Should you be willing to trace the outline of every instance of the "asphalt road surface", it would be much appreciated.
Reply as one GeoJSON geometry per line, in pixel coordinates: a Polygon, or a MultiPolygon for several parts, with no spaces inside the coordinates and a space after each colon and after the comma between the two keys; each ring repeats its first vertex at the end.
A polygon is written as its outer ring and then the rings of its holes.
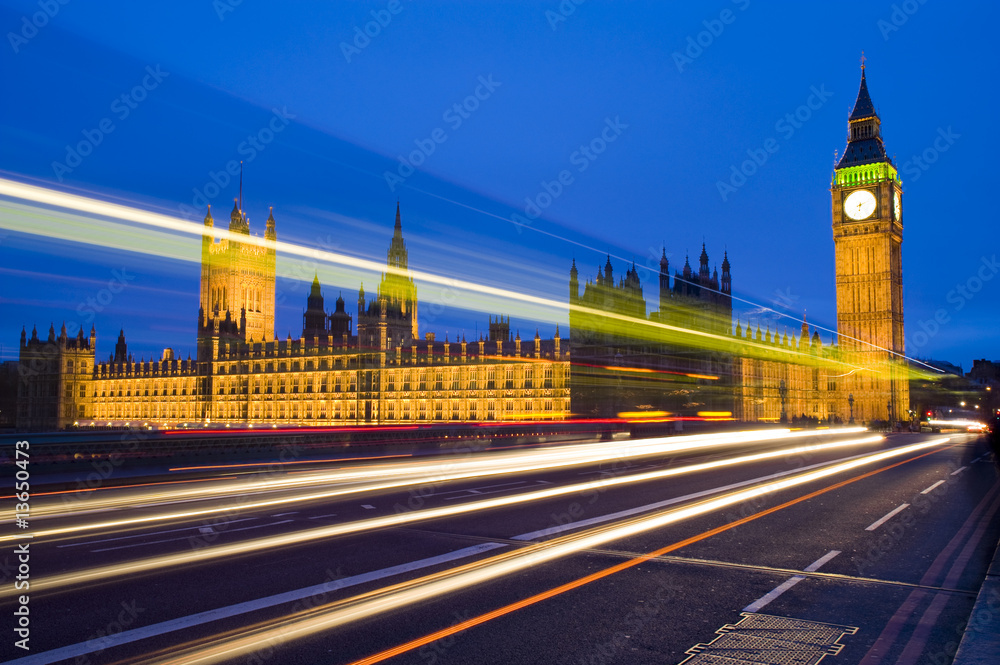
{"type": "Polygon", "coordinates": [[[1000,535],[998,472],[985,440],[978,436],[820,431],[764,441],[673,437],[649,444],[625,441],[383,459],[294,460],[295,464],[238,466],[239,462],[109,473],[83,492],[76,481],[94,470],[33,478],[30,526],[22,530],[6,519],[2,547],[3,660],[15,663],[386,663],[441,664],[713,663],[940,664],[950,663],[1000,535]],[[18,595],[29,595],[30,651],[15,647],[18,595]],[[29,543],[30,589],[17,591],[18,546],[29,543]]]}

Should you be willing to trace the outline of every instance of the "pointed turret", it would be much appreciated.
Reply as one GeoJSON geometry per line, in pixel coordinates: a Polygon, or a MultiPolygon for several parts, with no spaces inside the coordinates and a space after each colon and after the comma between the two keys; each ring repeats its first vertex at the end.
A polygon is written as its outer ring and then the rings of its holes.
{"type": "Polygon", "coordinates": [[[613,275],[613,270],[612,265],[610,261],[610,255],[608,254],[606,263],[604,267],[604,275],[605,283],[609,286],[614,286],[613,275]]]}
{"type": "Polygon", "coordinates": [[[389,267],[398,268],[404,270],[408,268],[408,254],[402,234],[400,205],[397,200],[397,205],[393,235],[390,244],[387,254],[387,260],[389,267]]]}
{"type": "Polygon", "coordinates": [[[570,304],[574,304],[578,302],[579,296],[579,289],[578,270],[575,263],[575,258],[574,258],[571,265],[569,285],[569,298],[570,304]]]}
{"type": "Polygon", "coordinates": [[[837,169],[874,163],[887,162],[891,163],[884,146],[880,129],[880,119],[869,94],[864,65],[862,65],[862,75],[857,99],[848,121],[848,143],[843,155],[836,167],[837,169]]]}
{"type": "Polygon", "coordinates": [[[707,253],[705,244],[703,241],[703,248],[699,258],[699,275],[704,277],[708,277],[709,273],[709,257],[707,253]]]}
{"type": "Polygon", "coordinates": [[[125,362],[128,358],[127,346],[123,329],[121,329],[116,343],[114,357],[114,362],[125,362]]]}
{"type": "Polygon", "coordinates": [[[266,221],[265,239],[273,241],[276,240],[275,221],[273,215],[273,206],[269,208],[269,215],[266,221]]]}
{"type": "Polygon", "coordinates": [[[234,199],[234,206],[230,218],[230,224],[229,229],[231,232],[249,235],[249,227],[246,219],[239,207],[237,199],[234,199]]]}
{"type": "Polygon", "coordinates": [[[859,90],[854,107],[849,117],[849,120],[858,120],[877,115],[869,93],[866,78],[864,65],[862,65],[862,75],[859,90]]]}
{"type": "Polygon", "coordinates": [[[307,308],[304,314],[303,323],[303,337],[308,338],[318,338],[325,337],[328,333],[327,324],[327,317],[324,306],[324,300],[321,291],[321,286],[316,273],[312,283],[309,296],[307,298],[307,308]]]}
{"type": "Polygon", "coordinates": [[[214,227],[214,220],[211,214],[211,207],[210,203],[207,207],[207,211],[204,220],[204,225],[207,227],[214,227]]]}

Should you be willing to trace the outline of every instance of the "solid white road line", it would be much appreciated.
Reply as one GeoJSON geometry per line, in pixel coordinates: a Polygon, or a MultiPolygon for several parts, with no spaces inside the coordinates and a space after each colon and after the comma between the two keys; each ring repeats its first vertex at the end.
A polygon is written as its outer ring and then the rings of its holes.
{"type": "Polygon", "coordinates": [[[139,628],[105,636],[98,640],[91,640],[9,661],[7,665],[47,665],[98,651],[179,630],[186,629],[206,623],[278,605],[328,593],[337,590],[457,560],[506,546],[500,543],[486,543],[388,568],[330,581],[317,585],[278,594],[139,628]]]}
{"type": "Polygon", "coordinates": [[[309,519],[313,520],[317,519],[321,519],[329,517],[334,517],[338,515],[336,514],[326,514],[324,515],[310,516],[306,518],[309,519]]]}
{"type": "Polygon", "coordinates": [[[873,531],[875,530],[890,519],[911,505],[904,503],[891,511],[881,518],[864,529],[867,531],[873,531]]]}
{"type": "MultiPolygon", "coordinates": [[[[753,613],[757,612],[791,588],[807,577],[797,575],[790,578],[771,591],[752,603],[743,608],[742,612],[748,612],[753,613]]],[[[805,568],[803,572],[815,572],[823,565],[841,553],[840,551],[832,550],[805,568]]]]}
{"type": "Polygon", "coordinates": [[[968,466],[962,466],[954,471],[949,475],[953,476],[957,475],[968,468],[968,466]]]}
{"type": "Polygon", "coordinates": [[[945,483],[944,479],[938,481],[922,491],[920,493],[925,495],[932,491],[939,486],[945,483]]]}

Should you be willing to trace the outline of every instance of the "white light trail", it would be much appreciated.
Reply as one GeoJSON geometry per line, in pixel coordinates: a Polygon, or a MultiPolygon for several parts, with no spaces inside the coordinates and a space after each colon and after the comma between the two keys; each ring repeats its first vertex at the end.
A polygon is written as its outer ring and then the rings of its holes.
{"type": "MultiPolygon", "coordinates": [[[[850,440],[802,446],[689,465],[538,490],[515,495],[415,511],[298,531],[294,533],[248,540],[236,543],[181,553],[152,557],[44,578],[32,582],[32,588],[37,592],[72,585],[112,579],[116,577],[208,561],[249,553],[258,553],[271,549],[383,528],[392,527],[462,514],[532,502],[560,496],[659,479],[755,462],[782,456],[803,454],[877,442],[883,439],[879,434],[850,440]]],[[[7,591],[0,591],[0,598],[5,597],[7,591]]]]}
{"type": "Polygon", "coordinates": [[[869,455],[739,491],[730,492],[718,497],[640,517],[623,523],[602,527],[540,543],[372,592],[292,615],[278,622],[271,621],[246,630],[243,635],[230,635],[206,644],[144,661],[148,665],[206,665],[232,659],[259,648],[274,646],[369,617],[396,610],[550,562],[556,559],[705,514],[764,495],[775,493],[870,464],[936,446],[949,440],[943,438],[869,455]]]}
{"type": "MultiPolygon", "coordinates": [[[[429,462],[415,461],[330,473],[303,474],[295,477],[263,481],[248,486],[234,487],[230,482],[214,487],[177,488],[164,492],[145,492],[117,498],[98,499],[88,504],[89,510],[129,507],[147,507],[153,503],[191,501],[222,495],[240,496],[241,502],[206,508],[144,515],[137,517],[78,524],[36,531],[35,540],[107,529],[119,529],[219,514],[289,505],[362,493],[376,492],[422,484],[434,484],[460,480],[590,464],[611,460],[624,460],[654,455],[749,443],[858,432],[864,428],[843,428],[834,430],[767,430],[691,435],[684,437],[660,437],[635,441],[588,444],[496,454],[480,458],[429,462]],[[357,484],[319,492],[315,491],[272,499],[247,502],[243,500],[247,494],[288,490],[295,487],[357,482],[357,484]],[[399,475],[397,480],[382,479],[399,475]]],[[[76,518],[85,513],[77,506],[60,504],[49,510],[44,505],[33,510],[34,520],[65,516],[76,518]]],[[[17,534],[0,537],[0,542],[18,540],[17,534]]]]}

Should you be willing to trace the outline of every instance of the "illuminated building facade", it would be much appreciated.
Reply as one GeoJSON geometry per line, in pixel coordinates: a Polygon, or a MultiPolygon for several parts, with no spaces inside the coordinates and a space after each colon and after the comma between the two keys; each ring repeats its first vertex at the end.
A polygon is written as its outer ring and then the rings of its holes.
{"type": "MultiPolygon", "coordinates": [[[[688,262],[671,277],[665,251],[660,261],[658,309],[650,315],[635,264],[616,282],[610,258],[582,288],[575,260],[570,270],[570,338],[564,346],[560,338],[525,340],[510,334],[509,318],[490,319],[488,339],[437,342],[432,332],[419,339],[417,290],[410,273],[398,206],[386,267],[373,297],[359,290],[356,315],[348,312],[342,295],[328,315],[318,277],[309,292],[301,339],[274,340],[275,257],[273,246],[214,239],[210,230],[203,237],[197,358],[178,360],[168,348],[158,361],[137,361],[128,353],[123,331],[109,361],[95,363],[96,334],[69,338],[50,329],[47,341],[22,332],[17,423],[20,429],[58,429],[78,423],[231,424],[343,424],[556,419],[570,416],[613,416],[622,412],[725,413],[738,420],[779,422],[802,416],[822,421],[906,420],[910,405],[903,342],[901,182],[882,142],[880,126],[863,70],[859,92],[848,122],[848,145],[831,178],[832,221],[835,251],[838,336],[825,346],[804,321],[798,335],[732,323],[732,270],[726,254],[719,270],[710,270],[707,250],[703,245],[697,273],[688,262]]],[[[229,232],[250,236],[249,222],[237,202],[230,216],[229,232]]],[[[265,240],[276,240],[273,211],[266,223],[265,240]]],[[[210,210],[204,226],[214,227],[210,210]]]]}
{"type": "Polygon", "coordinates": [[[671,340],[670,330],[694,330],[720,337],[729,337],[732,322],[731,275],[728,255],[724,256],[721,280],[717,269],[710,272],[708,252],[703,245],[698,273],[693,272],[689,262],[671,279],[665,250],[660,260],[658,310],[648,315],[639,275],[634,263],[616,283],[610,256],[593,281],[588,280],[580,293],[579,272],[574,260],[570,270],[569,290],[573,412],[590,417],[612,417],[624,412],[649,411],[679,413],[706,411],[733,412],[732,357],[729,348],[712,349],[671,340]]]}
{"type": "Polygon", "coordinates": [[[614,410],[692,413],[699,410],[731,413],[737,420],[779,422],[801,417],[822,421],[862,422],[909,419],[909,385],[903,345],[901,182],[882,142],[880,126],[863,70],[859,93],[848,121],[848,145],[834,172],[831,185],[837,292],[838,338],[825,345],[803,320],[798,336],[738,323],[732,328],[731,272],[727,255],[723,260],[721,277],[710,271],[704,246],[697,275],[687,262],[671,286],[666,255],[661,259],[659,310],[647,317],[638,276],[633,268],[615,285],[610,261],[580,296],[578,272],[574,261],[570,275],[570,311],[572,347],[574,411],[580,406],[593,415],[611,415],[614,410]]]}
{"type": "Polygon", "coordinates": [[[909,394],[904,352],[903,296],[901,251],[902,237],[902,185],[894,165],[886,153],[881,134],[880,119],[871,100],[862,65],[862,78],[856,102],[848,121],[848,145],[834,172],[831,187],[837,297],[839,345],[862,370],[845,379],[844,390],[854,396],[855,418],[867,419],[889,417],[894,420],[907,418],[909,394]]]}
{"type": "MultiPolygon", "coordinates": [[[[817,331],[810,337],[804,322],[799,339],[779,345],[798,352],[798,358],[757,353],[739,352],[734,384],[740,387],[736,415],[745,420],[773,420],[777,416],[803,414],[813,418],[860,422],[909,420],[909,376],[904,358],[902,275],[902,184],[883,144],[879,117],[869,93],[863,65],[858,97],[848,120],[848,144],[834,171],[831,183],[832,222],[835,252],[837,339],[832,347],[823,347],[817,331]]],[[[755,336],[748,332],[746,339],[761,343],[759,326],[755,336]]],[[[763,343],[775,345],[767,332],[763,343]]]]}
{"type": "MultiPolygon", "coordinates": [[[[272,248],[204,237],[197,358],[177,359],[169,348],[159,360],[136,360],[128,351],[123,330],[119,335],[114,354],[105,362],[95,362],[96,336],[67,338],[65,328],[58,338],[52,328],[46,341],[22,332],[17,427],[22,430],[47,430],[90,425],[124,424],[169,427],[215,424],[268,426],[282,424],[316,425],[565,419],[569,414],[569,355],[559,336],[522,340],[519,334],[510,335],[509,318],[490,324],[490,339],[438,341],[432,332],[418,339],[416,286],[408,273],[408,260],[398,206],[395,227],[387,257],[387,267],[374,297],[366,301],[363,289],[359,292],[356,335],[342,296],[328,315],[317,277],[309,292],[301,339],[273,340],[275,255],[272,248]]],[[[231,216],[230,232],[249,235],[249,223],[237,204],[231,216]]],[[[267,221],[265,239],[276,239],[273,211],[267,221]]],[[[210,211],[204,225],[213,227],[210,211]]]]}

